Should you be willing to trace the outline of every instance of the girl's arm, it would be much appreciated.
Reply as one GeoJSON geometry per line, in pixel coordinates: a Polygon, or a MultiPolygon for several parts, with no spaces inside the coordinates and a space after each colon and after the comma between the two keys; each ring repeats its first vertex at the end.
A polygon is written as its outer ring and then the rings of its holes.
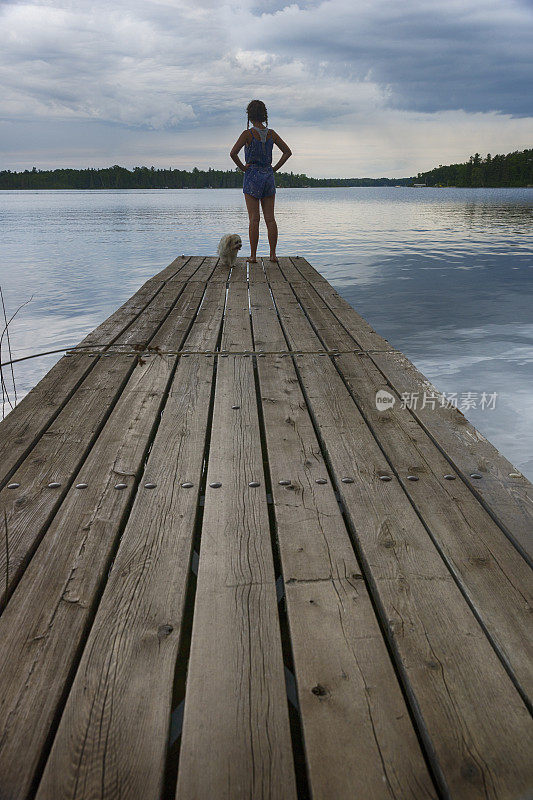
{"type": "Polygon", "coordinates": [[[230,157],[240,169],[244,172],[248,167],[248,165],[243,164],[238,154],[242,148],[248,141],[249,132],[244,130],[242,134],[241,134],[230,152],[230,157]]]}
{"type": "Polygon", "coordinates": [[[277,164],[273,167],[273,171],[277,172],[281,167],[289,158],[292,154],[292,152],[288,146],[281,138],[278,134],[271,130],[272,137],[275,143],[282,152],[282,155],[280,159],[277,164]]]}

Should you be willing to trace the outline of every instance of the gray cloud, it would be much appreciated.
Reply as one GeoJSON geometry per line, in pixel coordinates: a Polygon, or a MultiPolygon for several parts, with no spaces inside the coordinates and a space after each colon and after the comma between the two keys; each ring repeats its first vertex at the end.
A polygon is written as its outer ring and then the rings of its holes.
{"type": "Polygon", "coordinates": [[[531,102],[533,13],[530,5],[512,0],[499,0],[489,3],[484,0],[457,0],[428,2],[424,0],[409,0],[400,4],[395,0],[358,0],[329,0],[311,7],[293,4],[268,15],[262,14],[249,29],[248,34],[258,46],[305,59],[311,63],[326,59],[332,75],[347,75],[353,80],[360,80],[369,75],[379,84],[390,88],[390,104],[394,107],[431,112],[439,110],[496,111],[526,117],[532,112],[531,102]]]}
{"type": "MultiPolygon", "coordinates": [[[[529,143],[531,10],[516,0],[403,0],[310,0],[286,5],[275,0],[238,0],[228,3],[211,0],[116,0],[112,5],[99,0],[38,0],[0,4],[0,24],[3,34],[0,62],[0,117],[8,134],[5,158],[15,158],[17,136],[30,144],[38,121],[49,131],[69,125],[87,131],[70,151],[93,153],[91,135],[103,143],[107,126],[110,144],[120,150],[120,140],[144,151],[146,141],[168,142],[164,131],[180,135],[175,145],[195,153],[195,142],[204,141],[210,158],[227,159],[226,146],[213,144],[213,133],[245,125],[244,108],[252,97],[262,97],[275,114],[276,123],[301,136],[309,154],[321,149],[331,131],[349,148],[352,141],[368,141],[366,157],[377,140],[387,152],[399,148],[394,130],[418,140],[418,131],[431,131],[440,141],[452,118],[470,141],[476,126],[487,140],[519,139],[518,148],[529,143]]],[[[442,164],[442,144],[435,143],[442,164]]],[[[448,129],[448,142],[457,141],[448,129]]]]}
{"type": "Polygon", "coordinates": [[[293,81],[297,107],[288,97],[285,109],[292,114],[301,107],[304,120],[313,106],[315,115],[328,116],[336,111],[319,86],[329,86],[332,98],[337,98],[341,115],[363,96],[391,107],[430,112],[441,110],[494,111],[527,117],[530,113],[531,45],[531,11],[526,5],[508,0],[489,3],[478,0],[447,1],[407,0],[400,5],[396,0],[332,0],[286,5],[267,0],[225,6],[215,2],[151,2],[136,0],[112,4],[75,2],[61,3],[5,4],[2,13],[3,30],[7,32],[0,69],[8,115],[45,114],[93,118],[157,128],[198,119],[198,110],[220,103],[222,113],[233,110],[240,98],[234,97],[235,84],[248,95],[258,83],[283,98],[286,81],[293,81]],[[344,87],[345,103],[335,85],[344,87]],[[318,83],[315,103],[312,89],[318,83]]]}

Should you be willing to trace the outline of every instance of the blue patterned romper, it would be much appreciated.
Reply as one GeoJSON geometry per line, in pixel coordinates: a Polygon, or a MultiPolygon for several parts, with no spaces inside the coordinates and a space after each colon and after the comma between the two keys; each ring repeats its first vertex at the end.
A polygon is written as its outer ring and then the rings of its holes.
{"type": "Polygon", "coordinates": [[[252,135],[252,142],[245,146],[245,162],[252,165],[244,172],[243,187],[243,192],[258,199],[274,195],[276,191],[272,161],[273,139],[267,137],[268,128],[262,129],[252,126],[260,134],[260,141],[252,135]]]}

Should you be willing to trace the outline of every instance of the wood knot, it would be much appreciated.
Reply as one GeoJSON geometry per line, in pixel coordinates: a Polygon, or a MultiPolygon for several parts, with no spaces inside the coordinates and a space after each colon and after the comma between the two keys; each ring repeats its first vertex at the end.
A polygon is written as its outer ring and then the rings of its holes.
{"type": "Polygon", "coordinates": [[[173,632],[173,626],[168,624],[165,624],[158,627],[158,638],[161,639],[173,632]]]}
{"type": "Polygon", "coordinates": [[[434,661],[430,661],[426,662],[427,667],[432,670],[437,670],[439,669],[439,665],[434,661]]]}
{"type": "Polygon", "coordinates": [[[326,695],[327,693],[326,689],[322,686],[322,685],[318,684],[311,689],[311,691],[315,696],[322,697],[326,695]]]}
{"type": "Polygon", "coordinates": [[[471,761],[464,763],[461,767],[460,771],[462,777],[466,779],[472,779],[477,778],[479,772],[477,768],[471,761]]]}

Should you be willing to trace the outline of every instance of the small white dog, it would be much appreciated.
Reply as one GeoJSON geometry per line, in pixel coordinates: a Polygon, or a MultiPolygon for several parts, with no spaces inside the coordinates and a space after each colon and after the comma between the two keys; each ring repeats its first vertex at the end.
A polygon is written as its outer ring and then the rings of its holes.
{"type": "Polygon", "coordinates": [[[221,260],[222,264],[233,268],[235,266],[238,253],[242,246],[242,241],[240,236],[236,234],[227,234],[221,238],[218,246],[217,253],[221,260]]]}

